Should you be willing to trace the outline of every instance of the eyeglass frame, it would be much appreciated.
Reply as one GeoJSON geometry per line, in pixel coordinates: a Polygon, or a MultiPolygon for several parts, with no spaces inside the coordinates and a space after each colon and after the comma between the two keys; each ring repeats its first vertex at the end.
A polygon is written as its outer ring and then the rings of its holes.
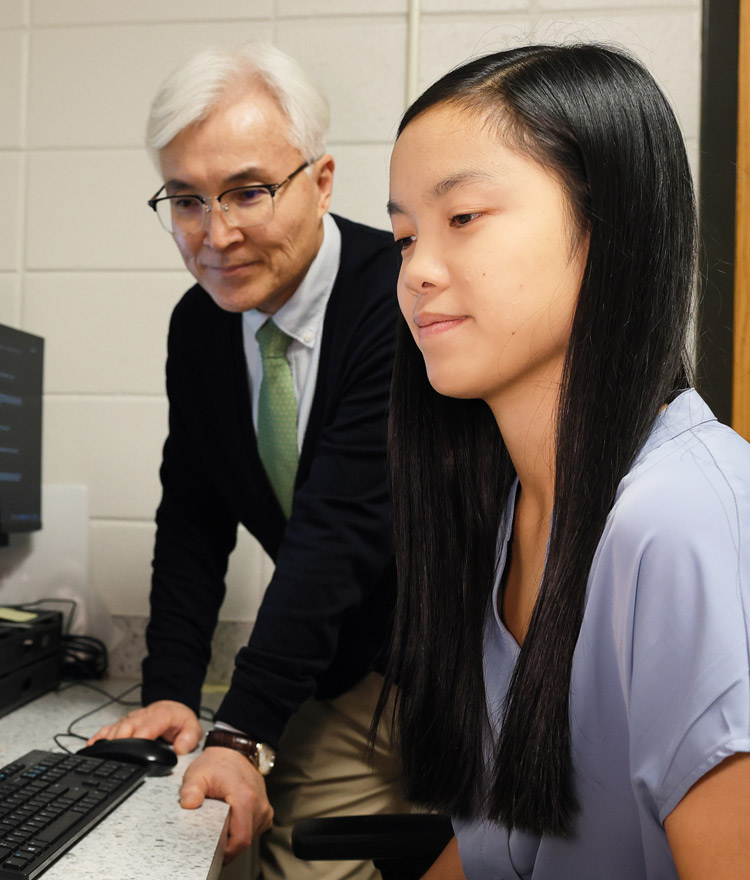
{"type": "Polygon", "coordinates": [[[201,231],[205,222],[205,216],[213,213],[209,201],[217,200],[222,209],[224,218],[232,228],[253,228],[254,224],[247,226],[241,226],[230,223],[227,213],[229,207],[221,201],[223,197],[230,193],[248,189],[262,189],[267,191],[273,201],[277,192],[303,170],[312,165],[318,159],[312,159],[305,162],[292,172],[289,176],[279,183],[264,184],[260,183],[234,187],[228,189],[215,196],[205,196],[195,193],[188,193],[171,196],[167,195],[160,198],[159,194],[167,188],[165,183],[159,189],[147,202],[148,206],[156,213],[161,226],[171,235],[177,234],[173,231],[165,228],[158,213],[157,206],[159,202],[169,201],[180,198],[195,198],[202,204],[205,212],[199,229],[192,233],[181,233],[194,235],[201,231]]]}

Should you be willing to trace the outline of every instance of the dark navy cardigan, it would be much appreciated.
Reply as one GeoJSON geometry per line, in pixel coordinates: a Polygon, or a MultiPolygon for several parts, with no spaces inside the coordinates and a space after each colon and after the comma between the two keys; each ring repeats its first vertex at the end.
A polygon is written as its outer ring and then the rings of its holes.
{"type": "Polygon", "coordinates": [[[167,389],[170,404],[169,427],[160,474],[163,492],[158,512],[143,692],[144,705],[163,698],[181,701],[196,710],[210,654],[210,644],[223,598],[227,558],[235,543],[238,522],[244,524],[275,562],[276,570],[266,590],[249,643],[238,654],[230,689],[215,716],[257,739],[276,746],[288,718],[307,697],[331,698],[349,689],[381,661],[395,594],[391,525],[386,485],[386,420],[397,306],[395,290],[398,262],[389,234],[336,217],[342,236],[341,263],[325,315],[317,385],[299,462],[291,518],[286,522],[258,458],[243,345],[241,315],[222,311],[198,284],[188,291],[173,311],[168,340],[167,389]]]}

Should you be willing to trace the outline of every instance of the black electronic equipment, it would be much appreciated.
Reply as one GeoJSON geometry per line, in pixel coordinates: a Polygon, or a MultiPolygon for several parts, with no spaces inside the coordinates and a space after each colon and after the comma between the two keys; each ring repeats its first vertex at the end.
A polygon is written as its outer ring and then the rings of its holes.
{"type": "Polygon", "coordinates": [[[40,337],[0,324],[0,545],[7,544],[9,533],[35,531],[42,527],[41,506],[42,412],[44,340],[40,337]]]}
{"type": "Polygon", "coordinates": [[[14,620],[3,619],[3,610],[0,608],[0,717],[56,687],[60,681],[62,657],[62,614],[58,611],[30,611],[17,607],[7,609],[8,615],[18,618],[14,620]]]}
{"type": "Polygon", "coordinates": [[[138,764],[147,767],[148,775],[155,776],[169,775],[177,763],[177,755],[166,742],[160,740],[132,737],[115,739],[101,739],[77,751],[78,755],[138,764]]]}

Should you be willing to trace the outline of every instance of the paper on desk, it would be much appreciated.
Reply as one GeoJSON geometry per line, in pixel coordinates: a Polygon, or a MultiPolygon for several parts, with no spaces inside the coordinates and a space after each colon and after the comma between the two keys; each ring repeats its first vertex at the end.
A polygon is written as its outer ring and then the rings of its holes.
{"type": "Polygon", "coordinates": [[[23,610],[23,609],[4,606],[0,606],[0,620],[7,621],[13,623],[27,623],[35,619],[38,615],[35,613],[23,610]]]}

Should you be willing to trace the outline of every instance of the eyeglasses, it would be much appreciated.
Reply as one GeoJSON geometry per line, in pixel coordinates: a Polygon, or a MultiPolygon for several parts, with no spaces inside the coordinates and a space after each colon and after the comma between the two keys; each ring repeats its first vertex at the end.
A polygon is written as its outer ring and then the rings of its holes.
{"type": "Polygon", "coordinates": [[[196,194],[187,194],[171,196],[158,196],[166,187],[161,187],[147,203],[155,212],[166,231],[172,234],[189,235],[202,231],[206,216],[212,212],[211,201],[217,201],[229,226],[243,228],[264,225],[272,219],[274,213],[275,195],[286,184],[316,160],[309,160],[302,164],[280,183],[268,184],[256,184],[228,189],[217,196],[203,196],[196,194]]]}

